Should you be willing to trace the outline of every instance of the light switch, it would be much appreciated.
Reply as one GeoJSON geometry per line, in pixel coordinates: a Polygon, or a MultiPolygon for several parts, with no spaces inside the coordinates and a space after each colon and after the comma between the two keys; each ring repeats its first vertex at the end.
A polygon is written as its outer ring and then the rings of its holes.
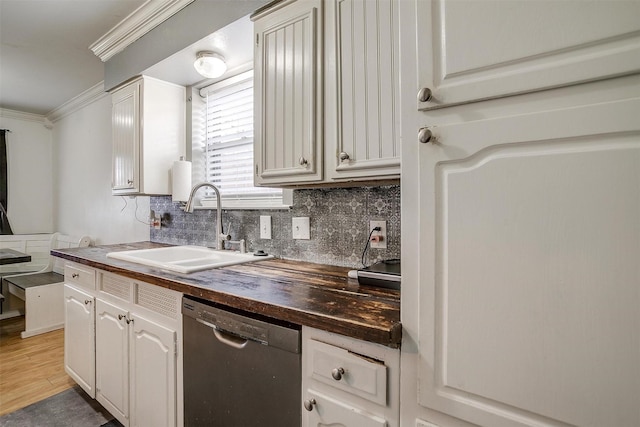
{"type": "Polygon", "coordinates": [[[292,229],[293,239],[306,239],[306,240],[310,239],[310,226],[309,217],[293,217],[292,220],[292,229]]]}
{"type": "Polygon", "coordinates": [[[263,239],[271,239],[272,237],[271,226],[271,216],[262,216],[261,214],[260,219],[260,238],[263,239]]]}

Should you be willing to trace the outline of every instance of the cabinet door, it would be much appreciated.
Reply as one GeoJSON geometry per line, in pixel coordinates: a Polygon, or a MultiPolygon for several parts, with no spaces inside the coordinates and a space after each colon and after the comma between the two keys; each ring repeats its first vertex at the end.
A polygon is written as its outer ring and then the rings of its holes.
{"type": "Polygon", "coordinates": [[[113,93],[112,98],[112,188],[113,194],[125,194],[138,191],[140,180],[139,172],[140,122],[140,107],[141,81],[137,81],[126,86],[113,93]]]}
{"type": "Polygon", "coordinates": [[[176,425],[176,332],[138,316],[132,316],[133,325],[131,347],[131,426],[141,426],[169,427],[176,425]]]}
{"type": "Polygon", "coordinates": [[[294,183],[318,181],[322,179],[323,164],[322,113],[322,2],[317,0],[290,2],[257,19],[254,24],[256,42],[254,59],[255,75],[254,89],[255,95],[254,135],[255,139],[254,155],[256,166],[256,185],[266,185],[274,183],[294,183]]]}
{"type": "Polygon", "coordinates": [[[414,22],[418,29],[419,87],[433,90],[432,101],[418,103],[418,107],[426,109],[574,84],[637,72],[640,68],[640,2],[632,0],[611,2],[596,0],[574,1],[466,1],[444,0],[430,1],[416,0],[414,22]]]}
{"type": "Polygon", "coordinates": [[[96,399],[126,427],[129,423],[129,365],[128,324],[129,320],[127,311],[117,306],[96,298],[96,399]]]}
{"type": "Polygon", "coordinates": [[[332,0],[326,3],[325,44],[325,100],[325,136],[327,171],[329,179],[369,178],[400,176],[400,150],[399,43],[398,0],[332,0]]]}
{"type": "Polygon", "coordinates": [[[65,284],[64,289],[65,324],[64,357],[65,370],[75,382],[79,384],[91,397],[95,398],[95,343],[94,296],[65,284]]]}
{"type": "Polygon", "coordinates": [[[336,399],[312,390],[307,390],[305,398],[314,400],[315,402],[311,411],[303,411],[303,427],[321,427],[325,426],[342,427],[349,427],[353,426],[364,427],[387,427],[387,423],[385,419],[377,415],[373,414],[351,405],[346,401],[340,399],[336,399]]]}
{"type": "MultiPolygon", "coordinates": [[[[418,404],[484,426],[640,426],[640,371],[637,364],[640,359],[640,297],[638,292],[640,248],[640,97],[615,101],[434,127],[435,143],[419,144],[419,233],[418,238],[419,286],[403,288],[403,336],[418,345],[418,404]]],[[[411,381],[411,371],[403,369],[403,381],[411,381]]]]}

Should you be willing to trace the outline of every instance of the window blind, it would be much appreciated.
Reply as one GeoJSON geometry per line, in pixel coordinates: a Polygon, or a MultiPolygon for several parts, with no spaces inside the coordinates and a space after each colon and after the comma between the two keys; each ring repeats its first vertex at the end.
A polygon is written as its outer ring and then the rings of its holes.
{"type": "MultiPolygon", "coordinates": [[[[260,200],[271,199],[275,203],[282,203],[282,189],[253,187],[253,173],[254,169],[253,152],[253,72],[249,71],[202,89],[201,93],[205,98],[205,130],[202,150],[205,160],[205,179],[218,187],[224,201],[223,206],[227,205],[229,200],[260,200]]],[[[208,190],[207,197],[215,196],[212,190],[208,190]]]]}

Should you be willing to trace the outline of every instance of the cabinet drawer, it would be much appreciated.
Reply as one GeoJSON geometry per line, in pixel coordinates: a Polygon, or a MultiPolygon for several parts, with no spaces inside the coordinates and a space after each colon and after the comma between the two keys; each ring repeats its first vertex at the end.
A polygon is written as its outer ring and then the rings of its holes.
{"type": "Polygon", "coordinates": [[[309,340],[307,351],[308,362],[306,375],[313,379],[370,401],[382,405],[387,405],[387,368],[383,362],[349,351],[345,349],[314,340],[309,340]]]}
{"type": "Polygon", "coordinates": [[[64,279],[66,283],[70,283],[75,284],[87,289],[96,290],[96,272],[94,269],[88,268],[75,264],[71,264],[67,263],[64,270],[64,279]]]}

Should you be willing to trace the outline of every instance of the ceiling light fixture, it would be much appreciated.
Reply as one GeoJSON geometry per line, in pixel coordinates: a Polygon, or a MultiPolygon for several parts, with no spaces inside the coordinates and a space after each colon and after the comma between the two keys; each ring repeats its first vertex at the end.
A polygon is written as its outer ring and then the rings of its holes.
{"type": "Polygon", "coordinates": [[[216,53],[209,51],[202,51],[197,53],[196,59],[194,63],[194,67],[198,73],[207,78],[216,78],[222,76],[227,69],[227,66],[224,57],[216,53]]]}

